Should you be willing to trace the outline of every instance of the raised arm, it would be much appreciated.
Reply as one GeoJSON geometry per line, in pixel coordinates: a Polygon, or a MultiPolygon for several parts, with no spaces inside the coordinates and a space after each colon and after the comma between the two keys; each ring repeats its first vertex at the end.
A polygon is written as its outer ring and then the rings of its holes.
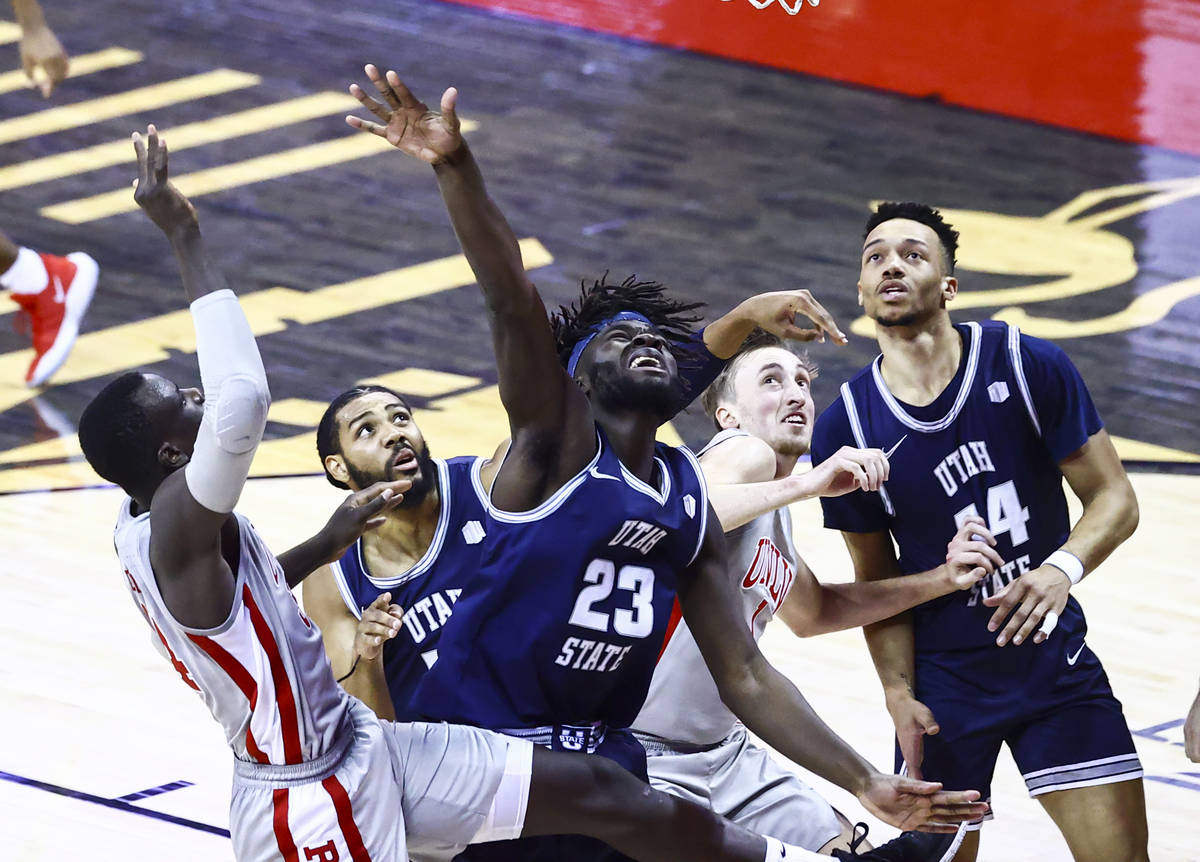
{"type": "Polygon", "coordinates": [[[925,828],[934,831],[953,831],[947,824],[979,816],[986,808],[973,802],[978,799],[978,792],[942,793],[939,785],[879,772],[848,745],[817,716],[797,689],[765,660],[745,624],[726,567],[724,536],[711,517],[701,552],[681,586],[680,594],[684,615],[718,687],[723,701],[754,733],[795,762],[855,794],[866,807],[883,820],[901,829],[925,828]]]}
{"type": "Polygon", "coordinates": [[[507,508],[531,508],[547,496],[546,481],[572,476],[595,452],[595,437],[589,402],[560,365],[544,303],[525,273],[516,237],[486,190],[479,167],[462,136],[456,112],[457,91],[452,87],[444,92],[438,112],[416,99],[392,70],[383,77],[373,65],[365,68],[383,103],[372,98],[355,84],[350,91],[381,123],[347,117],[350,126],[381,136],[406,154],[432,165],[457,237],[483,292],[496,355],[500,396],[508,416],[513,443],[509,457],[519,461],[524,482],[510,470],[502,470],[497,480],[498,503],[507,508]]]}
{"type": "Polygon", "coordinates": [[[807,290],[763,293],[750,297],[697,333],[691,346],[692,362],[680,364],[680,373],[683,383],[683,395],[681,409],[702,393],[718,376],[728,360],[735,354],[749,334],[758,327],[787,339],[803,341],[824,340],[827,332],[837,344],[846,344],[846,339],[833,318],[807,290]],[[796,325],[797,315],[804,315],[814,322],[816,328],[802,328],[796,325]]]}
{"type": "Polygon", "coordinates": [[[14,13],[22,32],[19,49],[22,66],[31,86],[36,86],[47,99],[58,84],[66,78],[69,67],[68,57],[60,41],[46,23],[43,13],[37,0],[13,0],[14,13]]]}
{"type": "Polygon", "coordinates": [[[138,133],[133,136],[139,169],[134,200],[169,239],[178,261],[196,329],[197,353],[204,393],[204,412],[191,453],[172,449],[164,454],[185,465],[169,474],[158,487],[150,504],[151,525],[150,558],[167,608],[184,625],[207,629],[224,622],[233,604],[234,573],[222,553],[222,532],[228,523],[229,556],[236,559],[236,523],[229,518],[245,482],[253,455],[264,431],[269,397],[266,377],[253,335],[236,299],[206,255],[194,208],[168,180],[167,149],[151,125],[145,142],[138,133]]]}

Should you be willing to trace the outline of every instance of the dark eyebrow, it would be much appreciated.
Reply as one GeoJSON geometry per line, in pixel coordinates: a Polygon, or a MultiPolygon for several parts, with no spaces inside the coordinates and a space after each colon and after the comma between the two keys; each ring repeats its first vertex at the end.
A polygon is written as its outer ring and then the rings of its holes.
{"type": "MultiPolygon", "coordinates": [[[[348,428],[351,428],[357,423],[370,415],[374,408],[370,408],[350,419],[347,425],[348,428]]],[[[389,409],[398,408],[406,411],[410,410],[403,402],[397,401],[385,405],[385,409],[389,409]]]]}
{"type": "MultiPolygon", "coordinates": [[[[914,243],[927,248],[929,246],[925,242],[919,239],[910,237],[902,240],[902,243],[914,243]]],[[[864,251],[873,245],[886,241],[881,237],[866,243],[863,248],[864,251]]]]}

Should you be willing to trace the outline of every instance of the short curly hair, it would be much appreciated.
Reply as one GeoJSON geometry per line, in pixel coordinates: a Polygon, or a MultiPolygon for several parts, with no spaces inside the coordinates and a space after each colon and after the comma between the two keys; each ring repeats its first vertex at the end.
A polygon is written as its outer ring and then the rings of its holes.
{"type": "Polygon", "coordinates": [[[886,202],[879,204],[867,221],[863,236],[864,239],[881,223],[895,219],[907,219],[926,225],[936,233],[942,246],[948,273],[953,274],[956,264],[956,254],[960,233],[947,223],[939,211],[925,204],[910,202],[886,202]]]}

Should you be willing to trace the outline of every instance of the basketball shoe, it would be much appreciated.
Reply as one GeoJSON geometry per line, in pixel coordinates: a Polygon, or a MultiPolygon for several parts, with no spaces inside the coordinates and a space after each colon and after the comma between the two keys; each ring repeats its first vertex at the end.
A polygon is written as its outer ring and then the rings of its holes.
{"type": "Polygon", "coordinates": [[[99,267],[95,260],[85,253],[76,252],[63,257],[40,254],[48,275],[46,286],[38,293],[12,293],[11,297],[29,317],[35,354],[26,376],[26,384],[31,387],[41,386],[62,366],[77,338],[80,324],[91,302],[98,279],[99,267]]]}
{"type": "Polygon", "coordinates": [[[905,832],[893,840],[871,850],[858,851],[857,847],[866,839],[867,825],[860,823],[855,825],[855,834],[849,851],[832,850],[833,858],[847,862],[950,862],[961,845],[966,833],[966,823],[961,824],[955,833],[946,834],[911,831],[905,832]]]}

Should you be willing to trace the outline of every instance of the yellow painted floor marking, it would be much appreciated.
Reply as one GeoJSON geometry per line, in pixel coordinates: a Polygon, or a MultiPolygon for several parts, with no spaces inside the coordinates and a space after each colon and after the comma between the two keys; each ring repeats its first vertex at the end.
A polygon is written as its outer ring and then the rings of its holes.
{"type": "MultiPolygon", "coordinates": [[[[163,130],[162,134],[173,153],[190,148],[261,132],[353,109],[358,106],[357,100],[347,94],[323,92],[163,130]]],[[[0,191],[27,186],[128,162],[133,173],[133,149],[127,136],[119,140],[22,162],[0,169],[0,191]]]]}
{"type": "MultiPolygon", "coordinates": [[[[142,53],[119,47],[113,47],[98,52],[70,57],[68,77],[73,78],[105,70],[133,64],[141,61],[143,57],[142,53]]],[[[22,69],[0,73],[0,95],[30,87],[29,80],[22,69]]]]}
{"type": "MultiPolygon", "coordinates": [[[[385,140],[374,135],[359,133],[332,140],[281,151],[243,161],[173,177],[172,182],[190,198],[313,170],[384,152],[392,148],[385,140]]],[[[78,224],[137,210],[131,189],[123,187],[106,193],[49,206],[39,210],[43,216],[71,224],[78,224]]],[[[463,131],[470,131],[474,124],[463,122],[463,131]]]]}
{"type": "Polygon", "coordinates": [[[370,384],[383,386],[404,395],[431,398],[455,391],[479,385],[481,381],[477,378],[464,375],[418,368],[406,368],[399,371],[358,381],[363,385],[370,384]]]}
{"type": "Polygon", "coordinates": [[[1121,460],[1131,460],[1200,463],[1200,455],[1180,450],[1121,437],[1112,436],[1112,440],[1121,460]]]}
{"type": "Polygon", "coordinates": [[[1125,308],[1118,312],[1103,317],[1087,320],[1066,320],[1032,315],[1020,307],[1003,308],[994,317],[1017,325],[1026,334],[1053,340],[1088,337],[1127,331],[1159,322],[1180,302],[1200,295],[1200,277],[1194,277],[1152,289],[1137,297],[1125,308]]]}
{"type": "MultiPolygon", "coordinates": [[[[474,277],[463,255],[455,255],[311,291],[276,287],[242,295],[239,299],[256,337],[284,330],[290,321],[308,325],[475,283],[474,277]]],[[[64,367],[52,379],[56,385],[117,373],[168,359],[167,347],[190,353],[195,351],[195,337],[190,312],[185,307],[178,311],[81,335],[64,367]]],[[[29,349],[0,354],[0,412],[31,397],[30,390],[21,385],[31,354],[29,349]]],[[[538,240],[529,237],[519,243],[526,268],[531,269],[553,263],[552,256],[538,240]]]]}
{"type": "Polygon", "coordinates": [[[262,81],[258,76],[227,69],[219,69],[208,72],[81,102],[56,107],[0,121],[0,144],[61,131],[191,100],[253,86],[262,81]]]}

